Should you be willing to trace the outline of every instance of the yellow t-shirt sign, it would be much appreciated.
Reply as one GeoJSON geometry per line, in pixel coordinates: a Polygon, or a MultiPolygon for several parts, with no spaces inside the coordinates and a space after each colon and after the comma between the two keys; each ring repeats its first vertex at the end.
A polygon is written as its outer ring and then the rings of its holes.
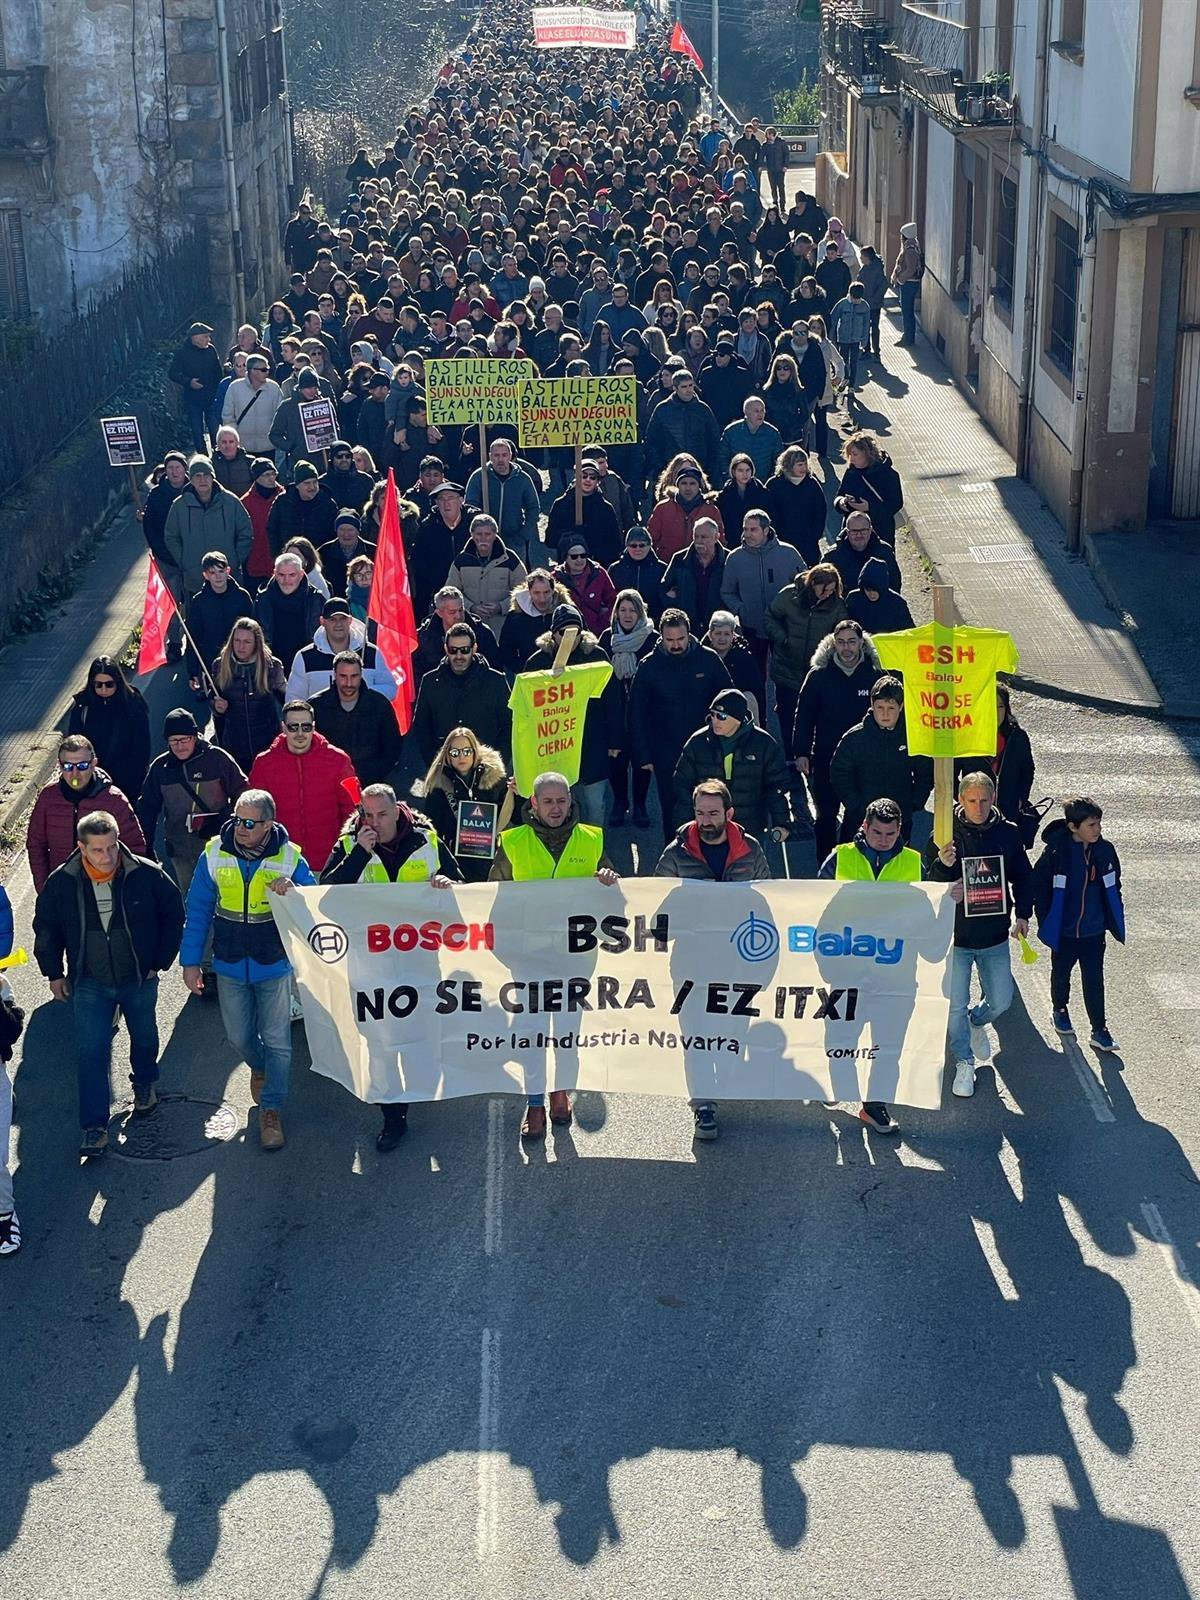
{"type": "Polygon", "coordinates": [[[904,677],[907,743],[910,754],[938,757],[994,756],[997,748],[996,673],[1012,673],[1020,660],[1011,636],[1003,631],[932,623],[906,631],[871,636],[882,664],[904,677]]]}
{"type": "Polygon", "coordinates": [[[535,777],[546,771],[558,771],[572,784],[578,782],[585,718],[589,702],[602,694],[612,674],[611,664],[604,660],[565,668],[558,676],[549,671],[523,672],[516,677],[508,703],[513,713],[512,738],[515,783],[519,794],[530,796],[535,777]]]}

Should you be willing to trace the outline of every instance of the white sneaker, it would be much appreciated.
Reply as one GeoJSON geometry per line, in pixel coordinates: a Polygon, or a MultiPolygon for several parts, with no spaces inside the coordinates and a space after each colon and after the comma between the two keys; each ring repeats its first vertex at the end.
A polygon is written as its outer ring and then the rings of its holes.
{"type": "Polygon", "coordinates": [[[18,1253],[21,1247],[21,1236],[19,1220],[15,1211],[0,1217],[0,1258],[18,1253]]]}
{"type": "Polygon", "coordinates": [[[972,1053],[977,1063],[990,1061],[993,1053],[991,1037],[986,1024],[978,1024],[972,1021],[970,1025],[970,1033],[972,1053]]]}
{"type": "Polygon", "coordinates": [[[952,1092],[956,1097],[967,1098],[973,1096],[975,1089],[975,1064],[970,1061],[960,1061],[956,1063],[954,1080],[952,1086],[952,1092]]]}
{"type": "Polygon", "coordinates": [[[303,1020],[303,1010],[299,999],[293,994],[290,1001],[290,1022],[295,1023],[303,1020]]]}

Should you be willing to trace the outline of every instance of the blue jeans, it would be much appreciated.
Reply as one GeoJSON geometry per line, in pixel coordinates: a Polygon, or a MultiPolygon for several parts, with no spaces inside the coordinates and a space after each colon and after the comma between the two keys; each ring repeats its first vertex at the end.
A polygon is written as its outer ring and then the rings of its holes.
{"type": "Polygon", "coordinates": [[[158,979],[156,974],[141,981],[110,987],[85,977],[77,981],[72,992],[78,1057],[77,1066],[80,1124],[82,1128],[107,1127],[111,1112],[110,1072],[112,1053],[113,1022],[119,1008],[130,1034],[131,1082],[137,1086],[157,1081],[159,1042],[156,1018],[158,979]]]}
{"type": "Polygon", "coordinates": [[[843,360],[845,368],[846,382],[851,388],[856,383],[859,357],[861,350],[861,344],[839,344],[838,348],[843,360]]]}
{"type": "Polygon", "coordinates": [[[14,1204],[12,1176],[7,1164],[10,1141],[13,1105],[12,1083],[6,1066],[0,1062],[0,1217],[13,1211],[14,1204]]]}
{"type": "Polygon", "coordinates": [[[954,1061],[973,1062],[970,1034],[970,1024],[981,1025],[992,1022],[1007,1010],[1013,998],[1014,986],[1010,962],[1009,940],[983,949],[954,948],[952,955],[951,985],[948,1038],[954,1061]],[[969,1006],[972,968],[978,968],[983,1002],[973,1007],[969,1006]]]}
{"type": "Polygon", "coordinates": [[[218,995],[223,1024],[230,1042],[248,1063],[253,1072],[263,1072],[266,1079],[259,1104],[263,1110],[281,1110],[286,1102],[289,1087],[291,1058],[290,975],[248,984],[221,973],[218,979],[218,995]]]}
{"type": "Polygon", "coordinates": [[[899,295],[903,329],[903,336],[907,342],[914,342],[916,337],[916,302],[919,296],[919,282],[909,281],[899,285],[899,295]]]}
{"type": "Polygon", "coordinates": [[[183,399],[185,419],[192,436],[193,449],[202,454],[208,449],[206,438],[206,426],[208,419],[208,409],[203,396],[203,391],[185,390],[183,399]]]}
{"type": "Polygon", "coordinates": [[[578,806],[580,821],[585,824],[602,827],[605,823],[606,802],[609,789],[608,779],[596,782],[588,783],[578,783],[572,786],[572,794],[578,806]]]}

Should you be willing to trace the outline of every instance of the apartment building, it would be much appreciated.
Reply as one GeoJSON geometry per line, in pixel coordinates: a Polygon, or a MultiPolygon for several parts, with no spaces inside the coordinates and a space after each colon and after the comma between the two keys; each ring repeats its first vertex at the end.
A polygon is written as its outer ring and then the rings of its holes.
{"type": "Polygon", "coordinates": [[[289,208],[292,161],[280,0],[151,0],[119,5],[66,0],[0,0],[0,318],[38,322],[47,329],[120,279],[126,267],[148,255],[188,217],[197,219],[208,237],[214,303],[229,321],[239,320],[282,280],[281,233],[289,208]]]}
{"type": "Polygon", "coordinates": [[[927,256],[921,308],[922,325],[960,385],[1077,542],[1083,533],[1142,529],[1149,520],[1200,518],[1200,21],[1196,0],[880,0],[876,12],[839,4],[824,7],[823,123],[817,194],[861,238],[893,260],[901,221],[916,220],[927,256]]]}

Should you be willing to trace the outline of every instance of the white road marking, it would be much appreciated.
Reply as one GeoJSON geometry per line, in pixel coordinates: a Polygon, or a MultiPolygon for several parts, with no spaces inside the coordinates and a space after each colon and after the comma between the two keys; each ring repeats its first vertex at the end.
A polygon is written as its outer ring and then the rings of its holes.
{"type": "Polygon", "coordinates": [[[837,1124],[831,1121],[829,1121],[828,1126],[835,1143],[836,1157],[836,1165],[841,1166],[845,1165],[842,1147],[842,1139],[841,1130],[837,1124]]]}
{"type": "Polygon", "coordinates": [[[1156,1204],[1144,1201],[1140,1207],[1151,1235],[1171,1269],[1173,1283],[1184,1302],[1195,1327],[1200,1331],[1200,1288],[1183,1258],[1156,1204]]]}
{"type": "Polygon", "coordinates": [[[489,1101],[484,1207],[484,1241],[485,1255],[490,1258],[498,1256],[502,1248],[503,1228],[503,1163],[502,1142],[504,1101],[495,1095],[489,1101]]]}
{"type": "Polygon", "coordinates": [[[977,1218],[971,1218],[972,1225],[984,1257],[1003,1298],[1007,1301],[1015,1302],[1021,1297],[1001,1257],[995,1241],[994,1230],[990,1224],[977,1218]]]}
{"type": "MultiPolygon", "coordinates": [[[[1101,1124],[1115,1123],[1116,1117],[1105,1092],[1076,1041],[1053,1034],[1060,1041],[1063,1056],[1072,1068],[1096,1121],[1101,1124]]],[[[1039,991],[1043,1004],[1049,1009],[1049,961],[1046,952],[1039,950],[1040,959],[1036,964],[1022,969],[1039,991]]]]}
{"type": "Polygon", "coordinates": [[[499,1368],[500,1332],[484,1327],[481,1340],[480,1387],[477,1469],[478,1500],[477,1519],[477,1557],[482,1564],[495,1556],[498,1546],[499,1506],[499,1368]]]}

